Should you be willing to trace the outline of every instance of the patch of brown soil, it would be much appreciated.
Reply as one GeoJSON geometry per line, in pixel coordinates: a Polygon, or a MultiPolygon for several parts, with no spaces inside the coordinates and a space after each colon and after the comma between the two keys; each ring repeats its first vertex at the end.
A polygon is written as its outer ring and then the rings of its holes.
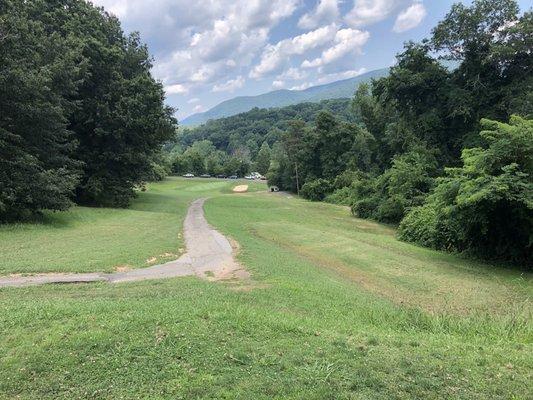
{"type": "Polygon", "coordinates": [[[117,272],[126,272],[131,270],[132,268],[132,267],[126,264],[124,265],[119,265],[114,267],[114,270],[117,272]]]}
{"type": "Polygon", "coordinates": [[[238,185],[234,187],[233,190],[234,193],[244,193],[248,191],[248,185],[238,185]]]}

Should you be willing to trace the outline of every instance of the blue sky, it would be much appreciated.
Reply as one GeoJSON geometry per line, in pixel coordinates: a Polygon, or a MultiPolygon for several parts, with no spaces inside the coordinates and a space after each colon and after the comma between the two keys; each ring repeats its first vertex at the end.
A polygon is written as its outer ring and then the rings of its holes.
{"type": "MultiPolygon", "coordinates": [[[[166,89],[167,103],[177,108],[177,115],[179,119],[196,112],[205,111],[224,100],[243,95],[254,95],[277,89],[298,89],[355,76],[364,72],[393,65],[395,54],[401,50],[404,42],[410,40],[418,41],[425,37],[456,1],[445,0],[194,0],[94,0],[94,4],[101,5],[119,17],[126,32],[138,30],[155,60],[153,72],[156,78],[162,81],[166,89]]],[[[531,5],[530,1],[520,0],[522,11],[531,5]]]]}

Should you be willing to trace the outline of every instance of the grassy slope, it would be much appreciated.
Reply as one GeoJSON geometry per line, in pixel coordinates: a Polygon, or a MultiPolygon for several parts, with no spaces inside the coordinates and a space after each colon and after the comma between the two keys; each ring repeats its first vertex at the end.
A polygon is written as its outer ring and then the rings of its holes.
{"type": "Polygon", "coordinates": [[[181,185],[176,197],[184,201],[209,194],[214,197],[205,204],[208,221],[241,243],[240,259],[253,274],[253,283],[212,283],[190,278],[117,285],[99,284],[0,289],[0,398],[55,399],[90,398],[184,398],[240,399],[299,398],[303,399],[526,398],[530,394],[531,356],[531,277],[397,242],[388,227],[350,218],[344,208],[263,193],[222,196],[230,187],[171,180],[163,185],[181,185]]]}
{"type": "Polygon", "coordinates": [[[231,185],[230,182],[194,180],[195,185],[176,179],[149,185],[147,192],[140,192],[138,197],[129,209],[120,209],[75,207],[68,212],[54,213],[46,213],[40,224],[0,225],[0,274],[43,272],[69,272],[112,271],[118,267],[137,267],[146,266],[149,258],[151,263],[160,262],[176,258],[183,246],[180,230],[189,203],[193,199],[231,185]]]}

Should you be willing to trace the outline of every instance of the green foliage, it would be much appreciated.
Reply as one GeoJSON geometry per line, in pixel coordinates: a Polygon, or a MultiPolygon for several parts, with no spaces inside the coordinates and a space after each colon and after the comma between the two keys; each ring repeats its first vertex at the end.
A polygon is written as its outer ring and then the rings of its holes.
{"type": "Polygon", "coordinates": [[[271,151],[270,147],[265,140],[261,146],[256,158],[256,168],[259,173],[263,175],[267,173],[270,166],[271,151]]]}
{"type": "Polygon", "coordinates": [[[164,106],[164,92],[161,83],[155,81],[150,73],[151,63],[146,46],[141,43],[138,34],[134,33],[125,38],[117,19],[80,1],[79,10],[68,9],[63,17],[70,21],[75,31],[84,31],[79,38],[86,64],[86,71],[76,97],[76,108],[70,122],[79,142],[77,153],[79,158],[84,164],[82,180],[76,191],[77,201],[83,204],[115,206],[127,206],[134,195],[134,187],[142,182],[153,158],[163,143],[174,136],[173,109],[164,106]]]}
{"type": "Polygon", "coordinates": [[[289,190],[296,191],[295,178],[294,180],[295,174],[294,164],[290,161],[288,156],[284,147],[280,142],[276,142],[272,147],[271,156],[271,162],[269,170],[266,176],[269,185],[277,186],[283,190],[289,190]]]}
{"type": "Polygon", "coordinates": [[[362,176],[354,182],[354,197],[352,203],[352,212],[359,217],[375,219],[382,222],[397,223],[402,219],[406,211],[412,207],[421,205],[432,187],[436,173],[437,163],[432,152],[422,147],[417,147],[412,150],[393,159],[391,167],[382,174],[375,178],[368,176],[362,176]]]}
{"type": "Polygon", "coordinates": [[[214,176],[219,174],[245,176],[250,170],[251,165],[247,151],[239,149],[230,156],[221,150],[217,150],[211,142],[207,140],[203,140],[194,143],[183,152],[173,155],[172,170],[174,173],[181,174],[192,173],[196,175],[201,175],[207,173],[214,176]]]}
{"type": "MultiPolygon", "coordinates": [[[[341,121],[329,112],[323,111],[318,114],[313,126],[307,126],[303,120],[295,120],[290,122],[288,129],[282,137],[282,142],[286,154],[289,159],[292,179],[288,179],[286,184],[282,188],[288,190],[296,190],[296,165],[298,168],[298,174],[300,187],[311,181],[320,178],[324,178],[332,181],[346,170],[354,170],[358,168],[365,170],[370,170],[372,163],[372,150],[375,144],[374,138],[368,131],[355,124],[341,121]]],[[[286,174],[285,170],[277,168],[276,171],[286,174]]],[[[273,172],[269,175],[273,178],[273,172]]]]}
{"type": "Polygon", "coordinates": [[[229,117],[212,120],[198,127],[190,129],[184,129],[178,139],[179,143],[186,147],[199,140],[209,140],[219,149],[229,153],[242,146],[250,146],[249,151],[253,154],[254,148],[258,149],[265,141],[271,146],[277,141],[281,139],[282,132],[288,128],[290,121],[300,119],[306,122],[313,122],[320,111],[327,110],[346,119],[350,118],[348,107],[350,99],[325,100],[319,103],[303,103],[280,108],[262,109],[255,108],[247,112],[229,117]]]}
{"type": "Polygon", "coordinates": [[[80,164],[74,160],[75,142],[68,128],[69,111],[74,104],[67,99],[74,93],[80,73],[78,49],[73,46],[72,39],[63,37],[56,32],[50,32],[44,23],[28,18],[29,6],[24,6],[18,1],[5,0],[0,5],[0,221],[18,220],[27,218],[43,209],[64,210],[71,205],[70,197],[78,181],[80,164]]]}
{"type": "Polygon", "coordinates": [[[155,166],[161,144],[174,135],[174,122],[171,109],[165,107],[163,87],[150,76],[151,63],[147,50],[136,33],[125,37],[116,18],[87,2],[66,0],[50,1],[29,1],[5,0],[0,5],[0,149],[0,220],[16,220],[31,216],[43,209],[64,210],[70,206],[73,194],[78,202],[99,205],[127,205],[134,194],[134,187],[151,177],[162,177],[164,170],[155,166]]]}
{"type": "Polygon", "coordinates": [[[300,193],[304,198],[315,201],[321,201],[325,198],[327,194],[331,193],[332,189],[332,185],[330,181],[321,178],[312,181],[306,182],[302,187],[300,193]]]}
{"type": "Polygon", "coordinates": [[[509,124],[486,120],[482,121],[483,131],[479,134],[489,145],[485,148],[464,149],[462,157],[464,165],[460,168],[451,168],[447,170],[446,176],[440,179],[437,187],[425,205],[412,211],[400,225],[400,238],[436,248],[473,252],[479,255],[525,263],[531,267],[531,252],[533,225],[533,121],[513,116],[509,124]]]}

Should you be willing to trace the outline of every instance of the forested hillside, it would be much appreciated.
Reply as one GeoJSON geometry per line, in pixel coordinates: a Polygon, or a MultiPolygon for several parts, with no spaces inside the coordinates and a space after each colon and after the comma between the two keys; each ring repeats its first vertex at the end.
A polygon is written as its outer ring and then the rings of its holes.
{"type": "Polygon", "coordinates": [[[303,103],[280,108],[264,109],[256,109],[230,117],[213,120],[196,128],[185,128],[181,130],[175,141],[168,142],[165,147],[168,155],[168,163],[171,163],[173,171],[180,174],[191,172],[198,175],[205,173],[213,175],[223,174],[243,176],[252,170],[266,174],[270,164],[271,146],[274,152],[281,152],[281,139],[293,120],[300,120],[309,123],[313,122],[321,111],[327,111],[336,115],[340,120],[353,121],[356,116],[350,111],[351,99],[336,99],[334,100],[325,100],[319,103],[303,103]]]}
{"type": "Polygon", "coordinates": [[[515,0],[477,0],[471,5],[455,4],[443,20],[433,29],[431,37],[419,43],[408,42],[387,76],[359,86],[351,103],[321,103],[338,105],[341,109],[303,105],[306,112],[297,112],[297,106],[274,110],[256,110],[230,118],[218,120],[183,134],[182,143],[186,146],[195,141],[191,148],[203,146],[246,161],[239,171],[258,165],[258,150],[261,145],[263,159],[269,156],[268,179],[271,184],[313,200],[324,200],[349,205],[356,216],[400,225],[399,235],[403,239],[439,249],[466,252],[481,257],[506,260],[532,267],[533,198],[533,102],[533,60],[532,47],[533,15],[529,10],[521,15],[515,0]],[[446,63],[453,63],[457,68],[445,68],[446,63]]]}
{"type": "Polygon", "coordinates": [[[175,126],[172,109],[164,105],[164,93],[162,85],[153,79],[150,72],[151,59],[138,34],[125,35],[117,18],[84,1],[29,1],[5,0],[0,3],[0,221],[26,219],[44,209],[64,210],[74,203],[104,206],[126,206],[134,195],[134,187],[153,176],[155,162],[160,159],[161,144],[174,136],[175,126]]]}
{"type": "Polygon", "coordinates": [[[259,146],[266,140],[270,145],[279,140],[279,133],[287,129],[289,122],[296,119],[302,120],[307,123],[313,122],[320,111],[329,111],[344,120],[353,120],[354,116],[350,109],[350,99],[345,99],[325,100],[318,103],[303,103],[279,108],[263,109],[255,108],[250,111],[233,116],[210,121],[196,128],[184,128],[178,142],[183,146],[188,146],[197,140],[210,140],[218,149],[230,152],[244,146],[249,146],[252,151],[259,146]]]}

